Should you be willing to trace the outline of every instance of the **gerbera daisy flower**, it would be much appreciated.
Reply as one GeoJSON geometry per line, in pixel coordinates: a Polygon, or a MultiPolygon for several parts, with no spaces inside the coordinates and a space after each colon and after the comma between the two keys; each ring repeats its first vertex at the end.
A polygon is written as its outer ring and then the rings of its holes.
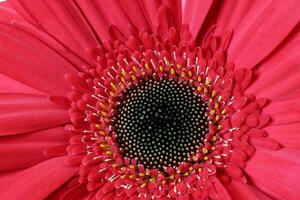
{"type": "Polygon", "coordinates": [[[300,68],[299,1],[181,1],[159,0],[149,1],[70,1],[9,0],[0,4],[0,171],[0,199],[10,200],[21,199],[57,199],[61,200],[76,199],[116,200],[153,199],[177,199],[181,200],[206,199],[296,199],[300,198],[299,124],[299,86],[300,68]]]}

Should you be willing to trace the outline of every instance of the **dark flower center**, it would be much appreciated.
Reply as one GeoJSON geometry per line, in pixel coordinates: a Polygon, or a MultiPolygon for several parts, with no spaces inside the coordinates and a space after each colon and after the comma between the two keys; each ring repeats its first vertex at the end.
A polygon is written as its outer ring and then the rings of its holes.
{"type": "Polygon", "coordinates": [[[155,168],[162,169],[168,166],[178,166],[180,163],[188,161],[191,153],[196,151],[200,144],[203,144],[205,136],[208,131],[207,104],[201,101],[201,96],[194,94],[194,89],[188,82],[171,80],[148,80],[131,89],[127,90],[123,95],[123,99],[117,109],[113,125],[117,136],[116,140],[124,157],[135,159],[146,168],[150,169],[155,168]]]}

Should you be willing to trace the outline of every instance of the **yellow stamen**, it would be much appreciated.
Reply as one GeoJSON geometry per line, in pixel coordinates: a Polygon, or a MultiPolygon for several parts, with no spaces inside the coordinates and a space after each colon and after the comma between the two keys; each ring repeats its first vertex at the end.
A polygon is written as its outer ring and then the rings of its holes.
{"type": "Polygon", "coordinates": [[[133,180],[135,180],[135,176],[133,175],[129,175],[129,178],[133,180]]]}
{"type": "Polygon", "coordinates": [[[154,182],[155,180],[155,178],[153,177],[152,178],[151,177],[149,181],[151,182],[154,182]]]}
{"type": "Polygon", "coordinates": [[[193,156],[192,159],[193,161],[197,161],[198,160],[196,156],[193,156]]]}
{"type": "Polygon", "coordinates": [[[109,93],[113,98],[115,95],[111,90],[109,93]]]}
{"type": "Polygon", "coordinates": [[[126,177],[126,175],[122,175],[121,178],[121,179],[125,179],[126,177]]]}
{"type": "Polygon", "coordinates": [[[99,130],[99,134],[103,136],[107,135],[106,134],[106,132],[101,130],[100,132],[99,130]]]}
{"type": "Polygon", "coordinates": [[[126,167],[121,167],[122,172],[123,171],[126,170],[126,167]]]}
{"type": "Polygon", "coordinates": [[[114,168],[119,166],[117,165],[119,164],[115,163],[111,165],[113,166],[111,167],[115,167],[114,168]]]}
{"type": "Polygon", "coordinates": [[[100,144],[100,147],[103,148],[109,148],[111,146],[107,144],[100,144]]]}
{"type": "Polygon", "coordinates": [[[208,78],[207,77],[205,84],[208,85],[211,83],[211,80],[208,78]]]}
{"type": "Polygon", "coordinates": [[[134,81],[138,80],[137,79],[135,75],[131,75],[132,80],[134,81]]]}
{"type": "Polygon", "coordinates": [[[216,135],[215,137],[214,135],[212,138],[212,142],[213,140],[215,142],[217,139],[216,135]]]}
{"type": "Polygon", "coordinates": [[[126,81],[124,77],[121,77],[121,80],[124,84],[126,81]]]}
{"type": "Polygon", "coordinates": [[[135,169],[135,166],[133,165],[129,165],[130,170],[131,169],[135,169]]]}
{"type": "Polygon", "coordinates": [[[222,114],[224,115],[226,112],[226,110],[224,108],[221,113],[222,114]]]}
{"type": "Polygon", "coordinates": [[[110,82],[111,87],[116,91],[118,90],[117,86],[112,82],[110,82]]]}
{"type": "Polygon", "coordinates": [[[140,178],[141,177],[144,177],[145,175],[145,173],[139,173],[140,178]]]}
{"type": "Polygon", "coordinates": [[[125,70],[123,68],[122,70],[122,75],[125,77],[127,74],[125,70]]]}
{"type": "Polygon", "coordinates": [[[211,96],[213,99],[216,95],[216,91],[214,89],[211,94],[211,96]]]}
{"type": "Polygon", "coordinates": [[[172,75],[175,75],[175,70],[172,68],[171,67],[170,72],[172,75]]]}
{"type": "Polygon", "coordinates": [[[108,115],[108,113],[103,111],[101,111],[101,114],[105,117],[109,116],[108,115]]]}
{"type": "Polygon", "coordinates": [[[159,69],[162,73],[163,71],[163,66],[159,66],[159,69]]]}
{"type": "Polygon", "coordinates": [[[102,103],[100,103],[100,107],[104,109],[107,109],[108,106],[106,104],[102,103]]]}
{"type": "Polygon", "coordinates": [[[197,90],[200,91],[202,90],[202,88],[199,84],[199,86],[197,86],[197,90]]]}
{"type": "Polygon", "coordinates": [[[121,83],[120,82],[120,86],[122,90],[125,90],[125,86],[121,83]]]}
{"type": "Polygon", "coordinates": [[[138,72],[138,70],[136,66],[134,66],[132,67],[134,72],[138,72]]]}

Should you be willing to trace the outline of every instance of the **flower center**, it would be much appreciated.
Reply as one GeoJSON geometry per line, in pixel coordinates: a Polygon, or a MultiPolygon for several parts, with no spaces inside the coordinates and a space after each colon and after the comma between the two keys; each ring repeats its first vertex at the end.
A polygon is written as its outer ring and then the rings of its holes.
{"type": "Polygon", "coordinates": [[[150,169],[155,168],[162,169],[169,166],[177,166],[183,162],[187,162],[191,153],[196,151],[199,146],[204,143],[205,136],[208,131],[207,104],[201,101],[200,96],[194,93],[194,89],[188,82],[163,79],[161,80],[151,80],[141,82],[135,87],[128,90],[123,93],[121,102],[117,109],[113,122],[117,138],[116,140],[124,157],[135,159],[146,168],[150,169]]]}

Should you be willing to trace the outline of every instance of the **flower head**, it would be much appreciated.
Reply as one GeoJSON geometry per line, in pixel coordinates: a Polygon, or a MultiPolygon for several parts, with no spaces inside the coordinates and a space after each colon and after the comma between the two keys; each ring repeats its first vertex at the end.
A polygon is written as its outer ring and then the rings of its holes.
{"type": "Polygon", "coordinates": [[[3,42],[9,48],[0,51],[3,55],[1,70],[3,82],[13,85],[12,91],[5,90],[1,93],[5,120],[0,132],[4,145],[3,152],[5,156],[0,170],[14,170],[3,177],[3,181],[15,181],[10,185],[20,186],[30,178],[28,185],[13,194],[10,186],[3,186],[3,197],[7,199],[19,199],[23,197],[34,199],[185,199],[292,199],[297,197],[297,180],[292,179],[292,174],[298,170],[297,149],[297,140],[291,143],[290,139],[296,135],[288,127],[297,127],[297,93],[294,89],[295,78],[289,78],[289,72],[294,70],[297,78],[297,47],[299,15],[296,11],[300,4],[294,1],[292,7],[280,2],[255,3],[176,1],[156,2],[85,2],[81,1],[65,2],[43,2],[35,1],[30,5],[21,0],[17,1],[11,0],[10,4],[20,15],[5,4],[1,7],[0,17],[3,42]],[[278,28],[283,12],[290,19],[278,28]],[[23,159],[19,149],[29,149],[23,159]],[[39,193],[30,194],[35,188],[39,188],[39,193]],[[56,173],[51,180],[44,177],[56,173]],[[37,145],[26,147],[34,141],[37,145]],[[289,49],[291,56],[285,54],[289,49]],[[38,75],[33,77],[35,69],[38,75]],[[278,89],[272,89],[273,83],[278,89]],[[11,160],[16,154],[17,160],[11,160]]]}

